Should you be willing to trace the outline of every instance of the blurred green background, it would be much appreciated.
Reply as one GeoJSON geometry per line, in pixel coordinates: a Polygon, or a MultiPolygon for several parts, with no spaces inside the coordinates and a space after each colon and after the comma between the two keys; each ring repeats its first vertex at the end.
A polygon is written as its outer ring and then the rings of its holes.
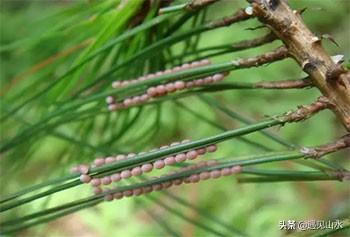
{"type": "MultiPolygon", "coordinates": [[[[7,194],[23,188],[67,173],[71,165],[92,160],[99,155],[105,155],[109,151],[138,152],[187,138],[195,140],[221,132],[184,110],[172,101],[160,104],[146,106],[140,111],[136,108],[122,114],[107,116],[103,114],[93,118],[93,124],[80,121],[60,126],[56,129],[77,141],[92,144],[94,148],[84,146],[68,139],[58,138],[44,131],[45,136],[28,140],[11,151],[1,155],[1,194],[7,194]],[[109,141],[115,134],[110,125],[105,126],[107,119],[119,132],[137,113],[141,113],[123,135],[117,136],[116,141],[109,141]]],[[[88,43],[88,39],[95,36],[112,15],[109,10],[117,7],[117,1],[107,1],[102,4],[94,1],[2,1],[0,18],[1,30],[1,69],[0,73],[2,114],[29,98],[36,92],[43,89],[45,85],[67,71],[88,43]]],[[[171,192],[206,210],[215,216],[250,236],[284,236],[278,225],[280,220],[321,220],[343,218],[349,215],[349,188],[342,182],[265,183],[237,184],[234,176],[187,186],[172,188],[171,192]]],[[[203,230],[184,221],[143,197],[137,197],[138,203],[132,198],[100,205],[21,232],[16,236],[169,236],[168,232],[144,211],[150,211],[157,215],[182,236],[212,236],[203,230]]],[[[316,88],[296,90],[229,90],[208,95],[230,108],[255,120],[289,111],[299,105],[311,103],[321,94],[316,88]]],[[[302,16],[306,23],[316,35],[331,34],[340,47],[325,39],[322,44],[330,55],[344,54],[347,64],[349,59],[350,45],[349,15],[350,0],[289,0],[293,9],[308,8],[302,16]]],[[[301,123],[290,124],[283,127],[271,130],[290,142],[303,146],[311,146],[329,142],[346,133],[331,112],[325,111],[301,123]]],[[[241,81],[252,82],[264,80],[269,81],[301,78],[306,76],[291,58],[265,66],[231,72],[225,81],[241,81]]],[[[198,40],[197,48],[226,44],[263,35],[267,29],[246,30],[259,25],[255,19],[204,33],[198,40]]],[[[15,136],[25,125],[20,121],[35,122],[47,112],[51,101],[49,96],[44,96],[23,109],[1,125],[1,142],[15,136]]],[[[91,190],[83,186],[57,194],[50,198],[33,203],[5,216],[12,216],[36,211],[89,195],[91,190]]],[[[179,101],[191,109],[229,129],[243,126],[238,122],[203,103],[196,97],[187,97],[179,101]]],[[[256,154],[261,151],[236,139],[219,144],[219,149],[214,158],[233,158],[239,155],[256,154]]],[[[229,15],[238,8],[248,6],[244,0],[222,0],[207,9],[206,21],[229,15]]],[[[282,43],[278,41],[265,46],[244,51],[212,57],[214,63],[252,56],[274,49],[282,43]]],[[[83,76],[94,78],[113,64],[106,58],[104,62],[91,64],[83,76]]],[[[181,212],[205,223],[198,214],[158,194],[151,194],[172,205],[181,212]]],[[[343,151],[324,158],[349,168],[349,153],[343,151]]],[[[285,150],[282,146],[268,140],[263,136],[256,133],[246,136],[275,150],[285,150]]],[[[139,62],[116,74],[117,78],[141,75],[138,66],[143,62],[139,62]]],[[[127,49],[118,56],[120,60],[138,51],[136,39],[124,45],[127,49]]],[[[296,169],[302,170],[308,168],[289,162],[265,165],[264,167],[296,169]]],[[[170,66],[165,57],[148,68],[152,71],[170,66]]],[[[184,43],[172,45],[170,49],[174,55],[181,55],[184,49],[184,43]]],[[[193,27],[190,21],[178,30],[183,32],[193,27]]],[[[193,54],[183,60],[191,61],[200,55],[193,54]]],[[[171,18],[169,25],[176,20],[171,18]]]]}

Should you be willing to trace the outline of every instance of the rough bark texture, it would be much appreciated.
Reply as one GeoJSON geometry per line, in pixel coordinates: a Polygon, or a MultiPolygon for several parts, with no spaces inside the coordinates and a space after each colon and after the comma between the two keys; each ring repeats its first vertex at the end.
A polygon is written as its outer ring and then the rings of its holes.
{"type": "Polygon", "coordinates": [[[253,15],[257,17],[260,21],[268,26],[275,34],[279,38],[283,41],[288,50],[288,52],[299,64],[305,72],[309,75],[312,82],[329,100],[334,105],[330,107],[335,113],[347,130],[350,131],[350,72],[340,65],[333,62],[330,56],[326,53],[321,44],[321,40],[310,31],[304,23],[298,11],[294,11],[290,8],[285,0],[247,0],[252,3],[253,11],[253,15]]]}

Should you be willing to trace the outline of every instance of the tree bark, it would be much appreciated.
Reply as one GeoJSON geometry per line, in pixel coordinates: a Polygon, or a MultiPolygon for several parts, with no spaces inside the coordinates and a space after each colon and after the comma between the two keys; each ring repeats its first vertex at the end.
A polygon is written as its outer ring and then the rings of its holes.
{"type": "Polygon", "coordinates": [[[331,57],[326,53],[321,44],[321,39],[313,34],[304,23],[298,11],[291,9],[285,0],[248,0],[252,5],[254,17],[255,16],[275,33],[277,37],[283,41],[290,55],[295,59],[305,72],[309,75],[312,82],[331,103],[331,108],[349,133],[350,131],[350,73],[342,66],[332,61],[331,57]]]}

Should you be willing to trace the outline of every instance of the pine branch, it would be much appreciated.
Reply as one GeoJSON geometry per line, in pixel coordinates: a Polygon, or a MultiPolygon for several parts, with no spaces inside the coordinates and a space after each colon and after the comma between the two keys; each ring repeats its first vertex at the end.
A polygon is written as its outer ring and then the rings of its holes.
{"type": "Polygon", "coordinates": [[[305,72],[309,74],[310,78],[315,86],[317,86],[324,96],[328,98],[333,105],[332,109],[347,130],[350,131],[350,89],[348,79],[349,71],[339,64],[334,63],[330,56],[326,53],[321,44],[321,39],[314,35],[303,22],[298,12],[293,10],[287,5],[286,1],[278,0],[271,1],[265,0],[247,0],[252,3],[253,11],[253,15],[257,17],[260,21],[269,27],[284,43],[288,49],[289,54],[296,60],[305,72]]]}

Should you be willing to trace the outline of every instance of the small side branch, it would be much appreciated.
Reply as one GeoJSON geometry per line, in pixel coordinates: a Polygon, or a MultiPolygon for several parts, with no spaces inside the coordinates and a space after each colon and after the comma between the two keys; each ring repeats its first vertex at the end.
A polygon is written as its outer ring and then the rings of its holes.
{"type": "Polygon", "coordinates": [[[307,77],[305,78],[296,80],[292,80],[274,81],[268,82],[266,81],[258,82],[254,84],[255,88],[270,89],[298,89],[302,88],[309,87],[313,86],[312,81],[307,77]]]}
{"type": "Polygon", "coordinates": [[[265,35],[254,39],[247,40],[243,40],[232,44],[231,47],[234,51],[238,50],[251,48],[263,45],[264,44],[269,43],[275,40],[276,40],[276,36],[271,32],[265,35]]]}
{"type": "Polygon", "coordinates": [[[201,8],[209,5],[214,3],[218,1],[219,0],[192,0],[190,1],[189,1],[186,5],[184,9],[188,11],[194,11],[201,8]]]}
{"type": "Polygon", "coordinates": [[[329,153],[337,152],[338,151],[342,149],[345,149],[350,147],[350,134],[347,134],[336,141],[332,143],[327,144],[316,147],[310,148],[302,148],[301,151],[303,153],[308,157],[313,158],[319,158],[329,153]]]}
{"type": "Polygon", "coordinates": [[[225,17],[221,19],[210,22],[210,28],[215,28],[219,27],[228,26],[237,22],[244,21],[254,17],[252,14],[248,14],[245,10],[246,9],[240,9],[231,16],[225,17]]]}
{"type": "Polygon", "coordinates": [[[286,58],[289,56],[287,48],[283,46],[281,46],[275,50],[255,57],[243,59],[236,60],[232,61],[232,64],[237,66],[240,68],[246,68],[259,66],[268,63],[281,60],[286,58]]]}
{"type": "Polygon", "coordinates": [[[308,105],[303,105],[298,107],[298,109],[294,111],[288,112],[280,119],[285,122],[298,122],[306,119],[322,110],[327,109],[325,108],[330,108],[333,106],[331,102],[325,97],[321,96],[315,102],[308,105]]]}

